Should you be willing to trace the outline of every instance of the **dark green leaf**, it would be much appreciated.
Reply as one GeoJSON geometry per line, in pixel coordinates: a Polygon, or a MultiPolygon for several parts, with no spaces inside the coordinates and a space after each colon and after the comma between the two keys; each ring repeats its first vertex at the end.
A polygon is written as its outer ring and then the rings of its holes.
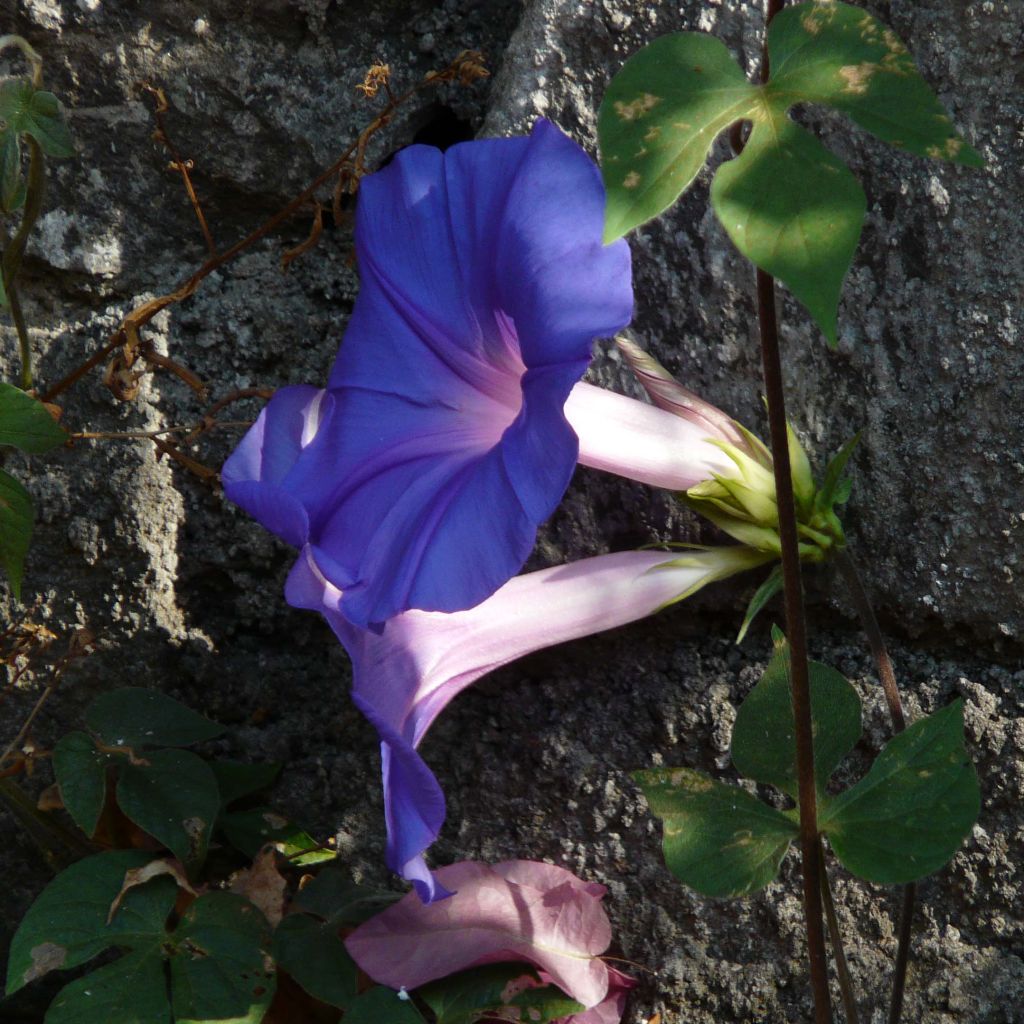
{"type": "Polygon", "coordinates": [[[116,793],[118,805],[132,821],[171,850],[192,874],[205,860],[212,825],[220,809],[220,796],[215,776],[207,763],[195,754],[179,750],[162,750],[145,754],[146,765],[125,763],[120,769],[116,793]]]}
{"type": "Polygon", "coordinates": [[[0,469],[0,563],[7,573],[14,598],[20,601],[24,562],[29,547],[34,521],[34,510],[31,497],[20,483],[4,471],[0,469]]]}
{"type": "Polygon", "coordinates": [[[319,844],[306,832],[276,812],[264,806],[225,815],[219,823],[225,837],[234,847],[247,856],[254,857],[265,844],[272,843],[294,864],[302,866],[320,863],[334,859],[336,855],[333,851],[318,848],[319,844]]]}
{"type": "Polygon", "coordinates": [[[976,821],[980,808],[980,793],[976,772],[965,750],[963,734],[963,703],[959,700],[936,713],[917,722],[888,742],[862,781],[823,807],[819,821],[840,861],[853,873],[870,881],[886,884],[903,884],[935,872],[951,859],[976,821]]]}
{"type": "Polygon", "coordinates": [[[398,993],[382,986],[376,986],[358,997],[346,1012],[344,1018],[344,1024],[407,1024],[424,1024],[423,1017],[415,1010],[407,999],[401,999],[398,993]]]}
{"type": "Polygon", "coordinates": [[[69,435],[58,425],[43,404],[20,389],[5,383],[0,383],[0,445],[10,445],[28,453],[37,454],[46,452],[64,443],[69,435]]]}
{"type": "Polygon", "coordinates": [[[510,982],[526,976],[537,977],[536,973],[529,965],[521,963],[498,963],[470,969],[432,982],[417,989],[415,993],[426,1002],[437,1018],[436,1024],[473,1024],[483,1012],[503,1006],[502,996],[510,982]]]}
{"type": "Polygon", "coordinates": [[[586,1008],[580,1003],[572,999],[554,985],[545,985],[535,988],[526,989],[511,999],[509,1005],[521,1008],[527,1012],[520,1018],[535,1024],[549,1024],[549,1022],[583,1012],[586,1008]]]}
{"type": "Polygon", "coordinates": [[[311,997],[345,1010],[357,997],[357,968],[347,952],[339,935],[337,926],[317,921],[308,915],[299,913],[284,917],[275,931],[273,941],[273,957],[279,968],[286,971],[311,997]]]}
{"type": "Polygon", "coordinates": [[[107,767],[113,760],[111,756],[98,750],[93,741],[85,732],[75,731],[64,736],[56,745],[53,752],[53,766],[64,806],[80,829],[90,838],[94,833],[105,801],[107,767]]]}
{"type": "Polygon", "coordinates": [[[221,1024],[257,1024],[264,1016],[274,993],[276,982],[267,958],[270,942],[270,930],[265,917],[252,903],[240,896],[224,892],[211,892],[200,897],[188,908],[173,935],[173,954],[170,959],[171,979],[171,998],[176,1024],[204,1024],[215,1021],[221,1024]]]}
{"type": "Polygon", "coordinates": [[[746,611],[741,627],[736,639],[737,644],[742,643],[749,628],[757,616],[782,587],[783,579],[781,565],[777,565],[772,570],[770,574],[758,588],[751,600],[746,611]]]}
{"type": "Polygon", "coordinates": [[[158,945],[154,944],[144,949],[127,954],[116,961],[72,982],[60,991],[46,1013],[45,1024],[172,1024],[173,1020],[166,990],[165,962],[158,945]]]}
{"type": "Polygon", "coordinates": [[[602,170],[607,194],[605,241],[610,242],[665,210],[691,183],[704,162],[715,137],[731,123],[749,116],[757,94],[720,40],[702,33],[680,33],[659,37],[629,60],[609,85],[598,115],[602,170]]]}
{"type": "Polygon", "coordinates": [[[105,852],[77,862],[56,877],[30,907],[13,938],[9,955],[6,991],[9,995],[35,979],[55,969],[69,969],[85,963],[111,945],[131,945],[138,941],[147,941],[150,933],[162,927],[174,903],[176,888],[172,879],[165,877],[127,891],[118,911],[108,925],[111,907],[121,890],[126,872],[143,866],[153,859],[152,853],[132,850],[105,852]]]}
{"type": "Polygon", "coordinates": [[[401,899],[403,894],[375,889],[354,883],[344,872],[336,868],[327,868],[320,871],[315,878],[301,889],[295,898],[295,907],[319,917],[337,927],[356,927],[401,899]]]}
{"type": "Polygon", "coordinates": [[[767,38],[772,75],[766,91],[772,102],[787,105],[810,102],[827,104],[846,113],[856,122],[886,142],[917,154],[982,167],[982,158],[956,132],[946,112],[917,69],[913,58],[893,31],[859,7],[846,4],[809,2],[787,7],[772,21],[767,38]]]}
{"type": "Polygon", "coordinates": [[[105,693],[94,700],[86,712],[86,725],[109,745],[136,748],[151,746],[181,747],[211,739],[224,732],[221,727],[170,697],[155,690],[133,687],[128,687],[105,693]]]}
{"type": "Polygon", "coordinates": [[[24,202],[26,190],[21,171],[21,151],[17,133],[8,129],[0,133],[0,210],[10,213],[21,207],[24,202]]]}
{"type": "MultiPolygon", "coordinates": [[[[771,784],[796,799],[798,794],[794,725],[789,676],[790,647],[785,643],[777,647],[763,677],[746,698],[738,711],[732,734],[732,761],[741,775],[758,782],[771,784]]],[[[819,793],[823,792],[829,778],[842,759],[853,747],[861,735],[861,705],[857,693],[843,676],[826,665],[811,661],[809,671],[816,785],[819,793]]]]}
{"type": "Polygon", "coordinates": [[[859,239],[866,207],[864,192],[847,167],[811,134],[777,111],[770,119],[756,122],[741,156],[720,166],[712,184],[711,197],[714,210],[736,247],[751,261],[786,284],[795,297],[804,304],[833,346],[837,338],[837,307],[843,281],[859,239]]]}
{"type": "Polygon", "coordinates": [[[739,896],[755,891],[774,879],[790,843],[798,833],[797,826],[787,817],[738,787],[724,785],[690,769],[668,768],[633,773],[641,786],[652,810],[664,823],[664,850],[667,867],[685,884],[708,896],[739,896]]]}
{"type": "Polygon", "coordinates": [[[51,93],[35,89],[28,80],[10,80],[0,85],[0,116],[13,131],[31,136],[49,157],[68,157],[74,154],[73,144],[58,99],[51,93]]]}
{"type": "Polygon", "coordinates": [[[281,764],[255,764],[221,760],[208,762],[217,780],[223,807],[236,801],[268,789],[275,781],[281,770],[281,764]]]}

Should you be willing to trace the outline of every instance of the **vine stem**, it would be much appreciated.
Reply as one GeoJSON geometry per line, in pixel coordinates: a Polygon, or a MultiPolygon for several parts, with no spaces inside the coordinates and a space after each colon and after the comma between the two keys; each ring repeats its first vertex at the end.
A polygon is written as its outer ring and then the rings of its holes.
{"type": "MultiPolygon", "coordinates": [[[[836,564],[848,588],[874,659],[885,696],[894,733],[902,732],[906,726],[906,719],[891,659],[873,608],[854,561],[846,550],[840,550],[835,557],[836,564]]],[[[902,901],[898,926],[898,941],[889,1011],[888,1024],[900,1024],[910,955],[917,884],[909,883],[902,888],[902,901]]]]}
{"type": "MultiPolygon", "coordinates": [[[[795,729],[803,900],[815,1024],[832,1024],[824,932],[822,889],[827,884],[818,832],[807,643],[796,514],[791,471],[779,341],[774,278],[758,267],[756,273],[759,329],[779,522],[786,630],[790,648],[790,680],[795,729]]],[[[766,82],[770,72],[767,38],[770,23],[782,9],[786,0],[765,0],[765,35],[759,79],[766,82]]],[[[742,133],[737,133],[736,141],[742,149],[742,133]]]]}
{"type": "Polygon", "coordinates": [[[8,293],[11,315],[18,335],[21,364],[21,383],[24,391],[32,387],[31,350],[28,332],[16,287],[16,280],[30,233],[41,211],[45,184],[44,158],[41,148],[33,137],[27,139],[30,154],[25,203],[22,217],[17,231],[9,243],[3,249],[2,274],[5,288],[8,293]]]}
{"type": "Polygon", "coordinates": [[[811,982],[814,1001],[815,1024],[831,1024],[831,1015],[821,889],[822,881],[813,760],[813,740],[809,685],[808,657],[795,507],[790,464],[773,278],[758,267],[756,274],[763,374],[767,402],[778,511],[787,638],[790,646],[790,681],[795,724],[803,893],[811,982]]]}
{"type": "Polygon", "coordinates": [[[846,958],[842,935],[832,895],[822,843],[819,838],[818,847],[818,854],[821,877],[821,891],[824,908],[839,984],[847,1024],[859,1024],[859,1019],[855,989],[846,958]]]}

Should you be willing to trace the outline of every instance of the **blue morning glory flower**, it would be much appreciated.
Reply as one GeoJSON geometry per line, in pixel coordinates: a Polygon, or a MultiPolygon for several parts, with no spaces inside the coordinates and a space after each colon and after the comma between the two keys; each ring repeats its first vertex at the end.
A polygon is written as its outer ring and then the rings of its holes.
{"type": "Polygon", "coordinates": [[[625,241],[603,246],[604,193],[598,170],[579,146],[543,119],[529,137],[481,140],[457,145],[445,152],[419,145],[401,151],[390,165],[362,182],[355,228],[361,290],[325,393],[299,387],[280,391],[222,469],[226,494],[279,536],[307,551],[327,580],[342,592],[340,611],[351,624],[379,629],[391,617],[410,608],[449,612],[476,606],[518,572],[533,548],[537,527],[556,509],[577,461],[578,442],[562,408],[590,360],[592,341],[624,327],[632,313],[630,258],[625,241]]]}

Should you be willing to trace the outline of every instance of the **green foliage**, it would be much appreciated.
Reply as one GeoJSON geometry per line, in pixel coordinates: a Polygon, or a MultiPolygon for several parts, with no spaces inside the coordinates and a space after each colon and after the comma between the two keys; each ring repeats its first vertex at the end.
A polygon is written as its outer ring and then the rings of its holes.
{"type": "Polygon", "coordinates": [[[54,771],[59,784],[64,806],[76,824],[86,836],[94,836],[106,800],[107,788],[107,768],[116,763],[115,756],[98,749],[92,738],[84,732],[75,731],[61,738],[54,747],[53,756],[54,771]]]}
{"type": "Polygon", "coordinates": [[[269,943],[269,929],[264,918],[249,901],[229,893],[211,892],[197,898],[174,926],[168,923],[179,892],[172,876],[160,875],[139,885],[126,886],[126,871],[143,866],[152,856],[137,850],[101,853],[76,864],[58,876],[31,907],[13,939],[7,981],[7,994],[55,969],[67,969],[86,963],[105,949],[116,948],[124,954],[120,959],[69,984],[58,994],[47,1012],[44,1024],[106,1024],[138,1021],[197,1022],[215,1020],[253,1023],[261,1020],[273,994],[275,981],[263,963],[269,943]]]}
{"type": "Polygon", "coordinates": [[[837,309],[842,283],[859,239],[866,204],[862,190],[846,166],[788,116],[794,104],[822,103],[841,111],[889,144],[926,156],[979,167],[982,159],[959,135],[897,36],[871,15],[852,5],[813,0],[785,8],[770,24],[767,41],[771,75],[765,84],[750,84],[720,41],[701,33],[681,33],[657,39],[627,61],[608,88],[599,116],[602,167],[608,198],[605,241],[612,241],[665,210],[693,182],[716,137],[731,124],[745,120],[753,126],[741,155],[719,167],[710,189],[713,209],[737,248],[758,266],[783,281],[808,310],[831,343],[835,344],[837,309]]]}
{"type": "Polygon", "coordinates": [[[34,523],[34,509],[31,497],[22,485],[6,471],[0,470],[0,562],[7,574],[14,597],[20,601],[24,563],[29,546],[34,523]]]}
{"type": "Polygon", "coordinates": [[[765,804],[743,789],[717,782],[698,772],[679,767],[638,772],[633,775],[640,784],[653,812],[664,821],[664,852],[668,868],[684,883],[705,895],[723,897],[739,896],[758,890],[774,879],[791,842],[798,834],[797,826],[790,818],[765,804]]]}
{"type": "MultiPolygon", "coordinates": [[[[43,453],[63,443],[68,436],[56,423],[43,404],[20,389],[0,382],[0,445],[8,445],[30,454],[43,453]]],[[[34,521],[34,510],[30,494],[17,480],[5,471],[0,471],[0,563],[7,574],[15,597],[20,600],[24,561],[29,547],[34,521]]]]}
{"type": "MultiPolygon", "coordinates": [[[[820,829],[828,838],[839,861],[855,875],[877,883],[905,883],[935,872],[950,860],[969,831],[979,811],[978,779],[964,749],[962,704],[958,702],[918,722],[886,744],[864,779],[838,797],[826,796],[825,787],[835,769],[860,738],[860,701],[849,682],[828,666],[810,662],[810,691],[820,829]]],[[[740,787],[722,784],[690,769],[666,768],[635,773],[652,810],[664,823],[664,849],[667,866],[683,883],[711,897],[749,894],[773,880],[792,840],[798,836],[798,811],[779,812],[740,787]]],[[[737,770],[749,779],[774,786],[795,800],[798,795],[793,714],[789,683],[789,649],[780,641],[766,672],[741,706],[733,729],[732,758],[737,770]]]]}
{"type": "Polygon", "coordinates": [[[25,135],[34,139],[46,155],[58,158],[71,157],[74,153],[72,140],[58,100],[52,93],[36,89],[29,80],[15,79],[0,84],[0,121],[5,122],[3,134],[25,135]]]}
{"type": "Polygon", "coordinates": [[[980,792],[976,772],[968,757],[963,740],[963,703],[959,700],[928,717],[916,722],[888,743],[861,782],[822,806],[820,822],[838,858],[851,872],[870,881],[888,884],[905,883],[935,872],[953,857],[980,812],[980,792]]]}
{"type": "Polygon", "coordinates": [[[5,383],[0,383],[0,445],[8,445],[30,454],[43,454],[67,441],[67,433],[60,428],[44,405],[39,401],[18,388],[5,383]]]}
{"type": "Polygon", "coordinates": [[[214,822],[222,803],[215,776],[207,763],[197,755],[187,751],[169,749],[147,753],[142,763],[128,763],[120,765],[117,789],[117,802],[122,811],[139,827],[159,841],[184,864],[190,875],[194,876],[205,860],[214,822]]]}
{"type": "Polygon", "coordinates": [[[471,1024],[483,1020],[508,1019],[509,1007],[515,1007],[521,1011],[520,1019],[536,1024],[545,1024],[584,1011],[584,1007],[554,986],[540,984],[537,974],[530,966],[520,963],[500,963],[478,967],[435,981],[416,990],[416,994],[427,1004],[436,1017],[436,1024],[471,1024]],[[513,988],[507,1000],[502,998],[510,984],[525,978],[530,978],[534,984],[518,991],[513,988]]]}
{"type": "Polygon", "coordinates": [[[128,687],[108,692],[96,698],[86,712],[86,725],[107,744],[134,748],[155,747],[182,747],[216,738],[224,731],[221,727],[159,691],[134,687],[128,687]]]}
{"type": "Polygon", "coordinates": [[[377,986],[360,995],[351,1005],[344,1015],[344,1024],[382,1024],[386,1021],[390,1024],[424,1024],[423,1018],[409,1000],[400,998],[398,993],[382,986],[377,986]]]}
{"type": "Polygon", "coordinates": [[[249,857],[254,857],[265,844],[272,843],[297,866],[307,866],[332,860],[337,856],[333,851],[322,849],[315,839],[302,829],[269,807],[258,807],[226,814],[220,820],[220,828],[225,838],[233,847],[249,857]]]}
{"type": "MultiPolygon", "coordinates": [[[[731,748],[732,761],[741,775],[757,782],[773,785],[795,800],[798,796],[795,732],[790,685],[790,648],[784,640],[775,650],[766,671],[740,707],[733,728],[731,748]]],[[[861,704],[856,691],[840,673],[822,663],[810,661],[809,678],[816,786],[820,798],[831,775],[842,760],[854,747],[861,735],[861,704]]]]}
{"type": "Polygon", "coordinates": [[[536,974],[525,964],[494,964],[465,971],[428,984],[418,989],[417,993],[435,1014],[437,1024],[472,1024],[488,1011],[504,1006],[502,996],[509,984],[525,975],[536,974]]]}
{"type": "Polygon", "coordinates": [[[780,591],[783,585],[783,577],[781,564],[774,566],[769,575],[757,589],[748,605],[736,639],[737,644],[742,643],[750,627],[757,616],[774,596],[780,591]]]}
{"type": "Polygon", "coordinates": [[[284,918],[275,930],[273,946],[274,959],[310,996],[345,1010],[351,1006],[357,995],[357,969],[346,950],[340,936],[340,928],[356,926],[392,904],[399,898],[398,894],[377,891],[352,883],[341,871],[326,868],[296,895],[293,906],[298,912],[284,918]]]}

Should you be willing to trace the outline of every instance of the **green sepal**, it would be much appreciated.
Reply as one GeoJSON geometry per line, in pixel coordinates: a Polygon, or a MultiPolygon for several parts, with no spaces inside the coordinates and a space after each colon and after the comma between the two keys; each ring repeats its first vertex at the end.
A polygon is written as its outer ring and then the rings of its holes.
{"type": "Polygon", "coordinates": [[[665,863],[677,878],[704,895],[722,897],[746,895],[763,887],[774,879],[791,842],[798,834],[798,827],[791,819],[740,788],[719,783],[698,772],[683,768],[667,768],[635,772],[633,777],[641,787],[653,813],[663,820],[665,863]]]}
{"type": "Polygon", "coordinates": [[[847,464],[863,433],[860,431],[844,443],[827,465],[822,484],[819,490],[816,505],[817,510],[823,512],[831,511],[834,506],[844,504],[849,496],[851,484],[843,476],[847,464]]]}
{"type": "Polygon", "coordinates": [[[816,491],[816,485],[808,456],[791,425],[787,420],[787,442],[793,490],[798,513],[801,518],[810,517],[816,491]]]}
{"type": "Polygon", "coordinates": [[[749,629],[756,617],[773,597],[779,592],[783,584],[783,575],[781,565],[776,565],[768,576],[758,588],[749,603],[740,629],[735,642],[738,644],[742,643],[749,629]]]}
{"type": "Polygon", "coordinates": [[[651,573],[670,568],[702,568],[707,571],[695,584],[664,603],[658,610],[662,610],[691,596],[707,585],[764,564],[771,556],[744,546],[706,547],[690,544],[690,553],[668,560],[647,570],[651,573]]]}
{"type": "Polygon", "coordinates": [[[887,743],[863,779],[844,793],[823,803],[818,820],[838,859],[854,874],[869,881],[884,884],[905,884],[935,872],[950,860],[970,831],[980,811],[980,791],[976,771],[965,750],[963,730],[963,702],[958,700],[930,716],[916,722],[887,743]]]}
{"type": "MultiPolygon", "coordinates": [[[[797,777],[795,731],[790,682],[790,648],[783,637],[776,645],[773,655],[761,679],[740,706],[732,731],[731,756],[736,769],[746,778],[775,786],[796,800],[799,792],[797,777]]],[[[823,664],[811,661],[808,666],[814,753],[814,771],[816,788],[820,798],[833,771],[859,740],[862,728],[860,699],[853,687],[840,673],[823,664]]]]}

